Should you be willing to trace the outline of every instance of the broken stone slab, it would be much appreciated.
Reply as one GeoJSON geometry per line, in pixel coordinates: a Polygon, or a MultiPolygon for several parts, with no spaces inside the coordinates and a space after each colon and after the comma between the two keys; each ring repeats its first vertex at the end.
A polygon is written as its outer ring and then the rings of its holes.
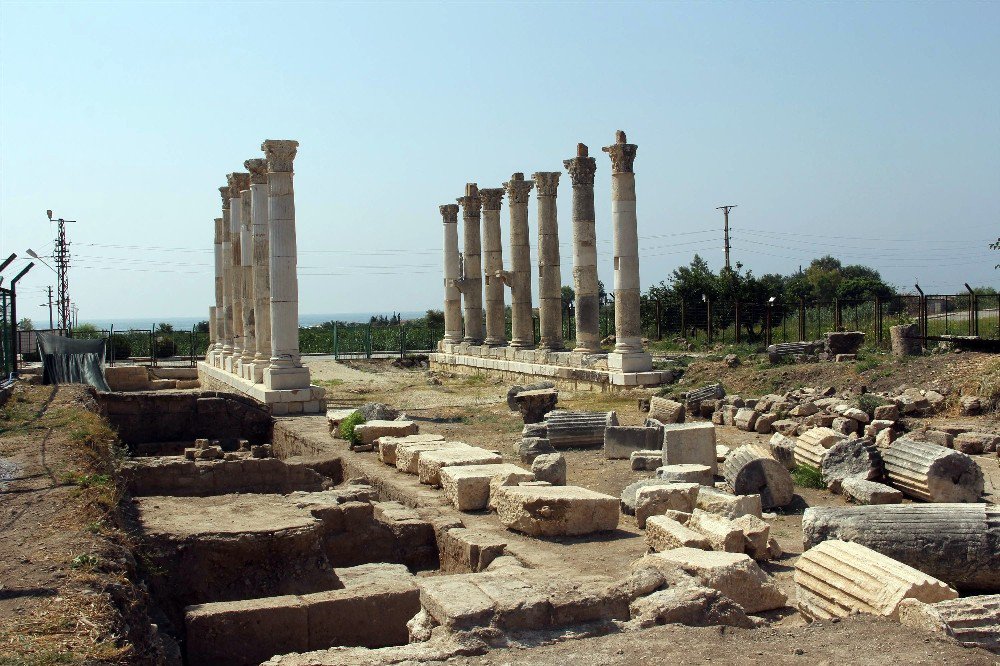
{"type": "Polygon", "coordinates": [[[735,553],[745,553],[743,530],[728,519],[716,514],[697,509],[695,509],[687,523],[688,527],[704,535],[709,541],[713,550],[735,553]]]}
{"type": "Polygon", "coordinates": [[[716,459],[717,463],[723,463],[729,454],[731,450],[728,446],[717,444],[716,447],[716,459]]]}
{"type": "Polygon", "coordinates": [[[508,389],[506,398],[508,407],[510,411],[518,411],[518,406],[515,398],[520,394],[526,391],[531,391],[551,389],[555,389],[555,383],[550,381],[543,381],[523,386],[519,385],[515,385],[508,389]]]}
{"type": "Polygon", "coordinates": [[[856,354],[864,342],[865,337],[865,333],[860,331],[838,331],[824,333],[824,351],[829,354],[833,355],[842,354],[856,354]]]}
{"type": "Polygon", "coordinates": [[[740,605],[716,590],[698,585],[680,585],[657,591],[633,601],[630,607],[631,618],[639,628],[648,628],[669,624],[680,624],[690,626],[729,626],[745,628],[751,628],[756,625],[740,605]]]}
{"type": "Polygon", "coordinates": [[[960,590],[1000,592],[1000,508],[986,504],[900,504],[886,505],[835,507],[811,507],[804,511],[802,525],[804,548],[809,548],[827,540],[836,539],[859,543],[937,578],[960,590]]]}
{"type": "Polygon", "coordinates": [[[806,616],[816,619],[843,618],[855,613],[878,615],[889,618],[898,618],[900,602],[909,598],[931,603],[958,597],[958,592],[940,580],[860,544],[838,540],[827,540],[805,551],[796,562],[794,578],[797,590],[798,608],[806,616]]]}
{"type": "Polygon", "coordinates": [[[738,410],[735,416],[734,415],[733,425],[737,428],[744,431],[754,431],[757,419],[758,419],[759,413],[753,409],[745,407],[738,410]]]}
{"type": "Polygon", "coordinates": [[[874,437],[883,430],[890,429],[894,426],[894,421],[875,419],[865,426],[864,433],[866,437],[874,437]]]}
{"type": "Polygon", "coordinates": [[[977,462],[968,455],[925,442],[917,442],[905,437],[893,442],[882,454],[885,465],[886,475],[892,484],[909,496],[929,502],[977,502],[983,493],[985,482],[983,473],[977,462]]]}
{"type": "Polygon", "coordinates": [[[453,448],[472,448],[467,443],[455,441],[431,441],[423,442],[399,443],[396,447],[396,468],[401,472],[415,475],[419,474],[419,462],[420,456],[423,452],[453,448]]]}
{"type": "Polygon", "coordinates": [[[378,438],[386,436],[402,437],[417,434],[419,429],[418,425],[411,421],[400,421],[374,420],[355,426],[354,431],[363,446],[372,446],[378,438]]]}
{"type": "Polygon", "coordinates": [[[772,430],[783,435],[790,437],[795,435],[800,424],[800,422],[796,419],[791,419],[786,418],[777,420],[772,423],[772,430]]]}
{"type": "Polygon", "coordinates": [[[532,470],[537,480],[547,482],[555,486],[565,486],[567,475],[567,464],[565,456],[561,453],[539,454],[532,463],[532,470]]]}
{"type": "Polygon", "coordinates": [[[677,483],[698,483],[705,486],[712,486],[714,482],[713,479],[712,469],[706,465],[700,464],[674,464],[672,465],[665,465],[657,468],[656,472],[657,478],[663,481],[677,483]]]}
{"type": "Polygon", "coordinates": [[[593,446],[603,446],[606,427],[619,425],[616,412],[577,412],[562,410],[554,410],[547,415],[546,419],[547,437],[551,445],[556,449],[593,446]]]}
{"type": "Polygon", "coordinates": [[[899,604],[899,619],[901,624],[921,630],[941,633],[968,647],[980,647],[996,653],[1000,652],[1000,594],[965,597],[928,604],[915,599],[906,599],[899,604]]]}
{"type": "Polygon", "coordinates": [[[778,420],[778,416],[775,414],[764,413],[759,415],[754,426],[754,430],[759,434],[770,434],[773,430],[773,424],[778,420]]]}
{"type": "Polygon", "coordinates": [[[662,514],[669,510],[691,513],[694,509],[700,486],[695,483],[674,483],[662,485],[655,485],[639,488],[636,493],[635,516],[640,529],[644,528],[649,517],[662,514]]]}
{"type": "Polygon", "coordinates": [[[856,478],[845,478],[841,483],[841,491],[845,498],[859,505],[894,504],[902,503],[903,496],[902,492],[890,486],[873,481],[856,478]]]}
{"type": "Polygon", "coordinates": [[[984,400],[978,396],[962,396],[960,399],[960,413],[964,416],[976,416],[982,414],[984,410],[984,400]]]}
{"type": "Polygon", "coordinates": [[[418,475],[420,483],[433,486],[441,486],[440,474],[443,467],[493,464],[499,464],[503,462],[502,457],[497,453],[476,447],[469,446],[425,451],[420,454],[418,464],[418,475]]]}
{"type": "Polygon", "coordinates": [[[844,434],[826,427],[815,427],[804,432],[797,437],[794,453],[796,462],[801,465],[805,465],[820,471],[822,465],[822,460],[828,450],[837,443],[846,438],[844,434]]]}
{"type": "Polygon", "coordinates": [[[788,470],[794,469],[798,464],[795,460],[794,452],[796,443],[795,440],[779,432],[777,432],[772,435],[768,445],[772,456],[788,470]]]}
{"type": "Polygon", "coordinates": [[[664,424],[683,423],[685,419],[685,408],[683,404],[669,399],[657,396],[650,397],[650,407],[648,417],[656,420],[664,424]]]}
{"type": "Polygon", "coordinates": [[[873,412],[873,416],[874,420],[886,420],[894,422],[900,419],[900,415],[898,406],[894,404],[876,406],[873,412]]]}
{"type": "Polygon", "coordinates": [[[711,423],[688,423],[684,424],[671,424],[663,426],[663,465],[695,464],[708,466],[713,477],[717,472],[716,445],[715,425],[711,423]]]}
{"type": "Polygon", "coordinates": [[[730,521],[741,530],[744,537],[744,552],[757,561],[765,561],[771,559],[770,542],[770,524],[760,518],[749,514],[746,514],[730,521]]]}
{"type": "Polygon", "coordinates": [[[1000,444],[1000,436],[992,433],[978,432],[965,432],[956,436],[953,441],[953,445],[956,450],[966,454],[973,455],[997,451],[1000,444]]]}
{"type": "Polygon", "coordinates": [[[783,507],[791,503],[794,496],[793,482],[789,471],[771,455],[763,446],[755,444],[747,444],[733,451],[723,465],[723,474],[729,484],[737,495],[759,495],[763,508],[783,507]]]}
{"type": "Polygon", "coordinates": [[[744,515],[752,515],[759,518],[762,516],[762,503],[759,495],[735,495],[715,488],[703,487],[699,489],[696,499],[696,508],[713,513],[729,519],[734,519],[744,515]]]}
{"type": "Polygon", "coordinates": [[[813,403],[807,401],[795,406],[789,411],[789,415],[795,417],[806,417],[814,415],[820,411],[818,407],[813,403]]]}
{"type": "Polygon", "coordinates": [[[662,465],[662,450],[639,450],[631,453],[630,458],[630,466],[633,471],[654,471],[662,465]]]}
{"type": "Polygon", "coordinates": [[[852,419],[844,417],[835,417],[832,421],[830,428],[847,436],[856,435],[859,430],[859,426],[858,422],[852,419]]]}
{"type": "Polygon", "coordinates": [[[662,437],[660,428],[636,426],[610,426],[605,429],[604,442],[604,451],[606,459],[628,459],[633,452],[640,450],[662,449],[662,437]]]}
{"type": "Polygon", "coordinates": [[[636,507],[637,497],[638,490],[645,487],[660,486],[668,485],[675,482],[653,478],[651,479],[642,479],[626,486],[622,491],[620,498],[620,508],[622,513],[628,515],[634,515],[636,507]]]}
{"type": "Polygon", "coordinates": [[[396,462],[396,449],[401,444],[435,442],[445,441],[443,435],[433,434],[417,434],[402,437],[390,436],[379,437],[376,441],[376,444],[380,461],[387,465],[395,466],[396,462]]]}
{"type": "Polygon", "coordinates": [[[695,548],[685,547],[647,555],[636,562],[635,567],[652,566],[661,570],[668,576],[676,574],[678,570],[696,579],[700,584],[718,591],[744,608],[747,613],[758,613],[784,607],[788,598],[752,558],[744,554],[702,550],[695,548]]]}
{"type": "Polygon", "coordinates": [[[645,524],[645,537],[647,545],[653,552],[661,552],[683,547],[697,548],[703,550],[711,550],[712,546],[708,538],[704,535],[665,515],[655,515],[649,517],[645,524]]]}
{"type": "Polygon", "coordinates": [[[533,437],[524,437],[515,445],[515,451],[522,463],[529,464],[533,462],[537,456],[556,452],[547,438],[533,437]]]}
{"type": "Polygon", "coordinates": [[[534,480],[534,473],[512,464],[501,463],[477,465],[444,467],[440,472],[441,484],[445,495],[454,507],[461,511],[476,511],[486,509],[489,504],[491,480],[498,477],[509,479],[514,483],[534,480]]]}
{"type": "Polygon", "coordinates": [[[440,553],[441,571],[447,573],[454,572],[463,573],[484,571],[496,560],[503,555],[507,545],[501,534],[491,531],[480,531],[463,528],[452,528],[441,532],[438,536],[438,545],[440,553]]]}
{"type": "Polygon", "coordinates": [[[617,529],[619,517],[619,499],[576,486],[550,486],[546,487],[508,486],[498,489],[493,501],[499,520],[506,528],[533,536],[564,536],[581,535],[617,529]]]}
{"type": "Polygon", "coordinates": [[[884,465],[881,454],[873,441],[865,438],[843,440],[828,449],[822,460],[821,466],[822,478],[828,489],[835,493],[840,493],[842,482],[846,479],[872,480],[881,479],[884,473],[884,465]]]}

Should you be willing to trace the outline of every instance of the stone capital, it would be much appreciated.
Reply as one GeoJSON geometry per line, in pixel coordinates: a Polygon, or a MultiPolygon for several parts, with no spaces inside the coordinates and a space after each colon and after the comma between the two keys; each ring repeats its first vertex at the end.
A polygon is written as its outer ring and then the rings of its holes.
{"type": "Polygon", "coordinates": [[[616,132],[616,144],[602,148],[604,152],[608,153],[612,161],[612,173],[629,173],[633,172],[633,167],[638,145],[627,143],[625,132],[621,130],[616,132]]]}
{"type": "Polygon", "coordinates": [[[241,191],[249,189],[250,178],[250,174],[245,172],[235,172],[227,175],[227,179],[229,183],[230,197],[233,198],[239,198],[241,191]]]}
{"type": "Polygon", "coordinates": [[[294,140],[266,140],[261,144],[261,149],[265,154],[268,170],[270,172],[289,172],[293,171],[292,164],[297,152],[298,142],[294,140]]]}
{"type": "Polygon", "coordinates": [[[564,160],[563,164],[570,175],[573,186],[593,186],[594,180],[596,169],[596,159],[589,156],[589,152],[588,147],[584,144],[580,143],[577,147],[577,156],[570,159],[564,160]]]}
{"type": "Polygon", "coordinates": [[[503,183],[503,187],[506,192],[508,198],[509,204],[527,204],[530,192],[534,186],[534,182],[525,180],[523,173],[519,172],[513,174],[510,181],[503,183]]]}
{"type": "Polygon", "coordinates": [[[536,172],[531,174],[536,186],[537,196],[556,196],[557,192],[558,183],[561,172],[536,172]]]}
{"type": "Polygon", "coordinates": [[[250,182],[254,184],[267,184],[267,161],[263,158],[253,158],[245,161],[244,165],[250,173],[250,182]]]}
{"type": "Polygon", "coordinates": [[[483,210],[500,210],[504,193],[504,188],[485,188],[478,191],[482,200],[483,210]]]}
{"type": "Polygon", "coordinates": [[[229,210],[231,197],[230,196],[230,187],[228,186],[218,187],[221,196],[222,202],[222,208],[225,210],[229,210]]]}
{"type": "Polygon", "coordinates": [[[482,202],[479,193],[478,187],[476,183],[467,183],[465,187],[465,195],[456,199],[463,209],[463,217],[479,217],[482,202]]]}
{"type": "Polygon", "coordinates": [[[446,204],[438,206],[443,219],[443,223],[457,223],[458,208],[459,208],[458,204],[446,204]]]}

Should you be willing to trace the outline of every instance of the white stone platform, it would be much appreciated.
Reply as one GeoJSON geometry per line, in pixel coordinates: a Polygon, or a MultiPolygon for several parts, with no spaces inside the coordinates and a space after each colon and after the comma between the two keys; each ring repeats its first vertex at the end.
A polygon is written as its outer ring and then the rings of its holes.
{"type": "Polygon", "coordinates": [[[580,354],[566,351],[560,352],[471,345],[466,343],[454,344],[440,343],[438,352],[429,355],[431,370],[441,370],[464,374],[480,372],[516,381],[523,379],[542,378],[577,389],[619,390],[639,386],[650,387],[672,382],[672,371],[624,372],[608,368],[608,354],[580,354]]]}
{"type": "Polygon", "coordinates": [[[248,380],[202,361],[197,364],[198,375],[203,387],[207,387],[213,382],[223,384],[236,391],[252,398],[267,406],[273,415],[305,414],[326,413],[325,388],[313,385],[306,388],[295,389],[269,390],[262,384],[255,384],[248,380]]]}

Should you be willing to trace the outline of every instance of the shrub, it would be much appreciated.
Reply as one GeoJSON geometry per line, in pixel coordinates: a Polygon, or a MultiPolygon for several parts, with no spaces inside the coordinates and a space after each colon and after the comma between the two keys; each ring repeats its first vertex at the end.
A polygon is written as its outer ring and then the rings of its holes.
{"type": "Polygon", "coordinates": [[[349,442],[352,446],[358,443],[359,439],[355,432],[355,427],[365,422],[364,416],[359,412],[355,412],[340,422],[339,433],[341,438],[349,442]]]}
{"type": "MultiPolygon", "coordinates": [[[[130,358],[131,354],[131,343],[125,335],[119,334],[113,335],[113,352],[114,360],[121,360],[130,358]]],[[[112,345],[109,340],[106,350],[106,356],[109,361],[112,357],[112,345]]]]}
{"type": "Polygon", "coordinates": [[[866,393],[859,396],[857,402],[859,409],[867,413],[869,417],[873,417],[875,409],[878,407],[888,404],[889,402],[873,394],[866,393]]]}
{"type": "Polygon", "coordinates": [[[798,465],[791,473],[795,485],[800,487],[807,488],[823,489],[826,487],[823,481],[821,472],[814,468],[804,465],[798,465]]]}
{"type": "Polygon", "coordinates": [[[155,354],[157,358],[163,358],[175,356],[177,352],[177,345],[171,337],[163,336],[157,336],[155,342],[155,354]]]}

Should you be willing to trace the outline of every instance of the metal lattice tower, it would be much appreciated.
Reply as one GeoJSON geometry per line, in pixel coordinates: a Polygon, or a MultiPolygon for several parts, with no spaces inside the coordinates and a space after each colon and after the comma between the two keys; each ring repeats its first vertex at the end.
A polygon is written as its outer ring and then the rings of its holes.
{"type": "Polygon", "coordinates": [[[57,221],[58,229],[54,250],[54,260],[56,265],[57,279],[57,307],[59,328],[66,331],[71,329],[68,271],[70,260],[69,243],[66,239],[65,226],[66,221],[60,217],[57,221]]]}

